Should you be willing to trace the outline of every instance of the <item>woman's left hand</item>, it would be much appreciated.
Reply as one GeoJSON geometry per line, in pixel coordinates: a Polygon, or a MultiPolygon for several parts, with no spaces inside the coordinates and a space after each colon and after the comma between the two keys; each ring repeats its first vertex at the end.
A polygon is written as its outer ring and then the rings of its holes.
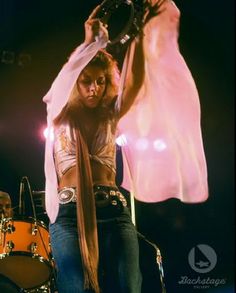
{"type": "Polygon", "coordinates": [[[88,44],[89,44],[95,41],[96,37],[98,36],[104,40],[104,41],[108,41],[109,37],[108,33],[107,26],[102,23],[98,18],[95,18],[98,10],[99,10],[100,6],[99,4],[92,12],[89,17],[85,23],[85,43],[88,44]]]}

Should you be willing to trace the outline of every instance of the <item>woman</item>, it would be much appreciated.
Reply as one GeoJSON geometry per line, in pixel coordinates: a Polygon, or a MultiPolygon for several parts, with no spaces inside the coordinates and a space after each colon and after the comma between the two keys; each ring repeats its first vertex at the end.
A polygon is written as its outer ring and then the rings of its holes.
{"type": "Polygon", "coordinates": [[[101,286],[103,292],[136,293],[141,292],[141,277],[139,267],[139,255],[137,237],[124,196],[119,191],[115,182],[116,169],[115,164],[115,137],[117,122],[130,108],[143,81],[144,73],[144,63],[142,43],[142,37],[135,39],[130,46],[126,58],[127,66],[126,85],[118,99],[119,72],[115,60],[103,49],[108,41],[108,29],[95,17],[98,6],[85,23],[85,42],[76,49],[62,69],[44,100],[47,104],[48,114],[47,118],[49,131],[54,133],[54,142],[48,137],[46,144],[45,166],[46,180],[46,206],[50,221],[50,231],[52,250],[57,270],[57,284],[59,293],[88,292],[99,292],[101,286]]]}
{"type": "Polygon", "coordinates": [[[115,62],[110,55],[101,49],[106,47],[108,36],[107,28],[95,16],[99,7],[91,14],[85,24],[85,42],[75,50],[56,78],[44,100],[47,104],[47,118],[49,134],[54,133],[54,140],[47,137],[45,159],[46,189],[46,207],[50,222],[50,231],[52,250],[57,269],[57,282],[59,293],[88,292],[99,292],[101,286],[103,292],[136,293],[141,292],[141,277],[139,267],[139,256],[136,232],[130,218],[125,199],[115,186],[115,134],[118,122],[120,130],[126,135],[127,145],[123,148],[125,163],[123,186],[135,194],[137,199],[148,202],[155,202],[174,197],[186,202],[201,202],[207,199],[208,194],[207,183],[207,172],[201,134],[199,98],[193,78],[179,51],[177,42],[178,34],[179,12],[173,1],[149,1],[152,9],[148,10],[145,16],[144,37],[140,36],[133,41],[127,51],[122,78],[119,83],[119,73],[115,62]],[[154,17],[159,11],[160,6],[162,12],[159,17],[154,17]]]}

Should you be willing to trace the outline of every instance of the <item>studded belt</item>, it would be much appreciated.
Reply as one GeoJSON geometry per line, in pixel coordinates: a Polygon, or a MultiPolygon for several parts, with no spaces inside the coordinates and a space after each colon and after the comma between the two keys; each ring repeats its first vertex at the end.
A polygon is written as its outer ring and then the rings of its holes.
{"type": "MultiPolygon", "coordinates": [[[[126,199],[118,189],[117,187],[99,185],[95,185],[94,188],[94,192],[96,207],[100,208],[110,206],[108,205],[117,206],[121,204],[124,206],[124,207],[128,205],[126,199]]],[[[76,191],[76,187],[65,187],[60,190],[59,189],[58,195],[59,203],[62,204],[66,204],[70,202],[76,202],[77,198],[76,191]]]]}
{"type": "Polygon", "coordinates": [[[106,207],[110,205],[115,206],[122,204],[124,207],[127,206],[127,202],[125,197],[122,194],[117,187],[113,187],[100,185],[95,185],[94,188],[94,193],[96,205],[96,207],[106,207]]]}

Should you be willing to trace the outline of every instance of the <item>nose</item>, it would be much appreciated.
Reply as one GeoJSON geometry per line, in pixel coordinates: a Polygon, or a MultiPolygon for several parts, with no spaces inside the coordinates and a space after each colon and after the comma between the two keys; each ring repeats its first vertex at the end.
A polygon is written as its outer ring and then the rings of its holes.
{"type": "Polygon", "coordinates": [[[89,89],[91,91],[92,91],[96,93],[98,88],[97,82],[95,81],[91,83],[89,89]]]}

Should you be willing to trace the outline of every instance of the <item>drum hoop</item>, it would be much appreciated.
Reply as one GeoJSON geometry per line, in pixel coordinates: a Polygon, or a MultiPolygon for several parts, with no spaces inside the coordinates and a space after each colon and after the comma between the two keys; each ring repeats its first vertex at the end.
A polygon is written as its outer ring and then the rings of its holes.
{"type": "Polygon", "coordinates": [[[16,218],[12,217],[8,217],[10,218],[5,218],[2,220],[6,223],[11,221],[14,222],[23,222],[33,224],[35,223],[40,226],[46,229],[47,231],[48,229],[48,228],[46,224],[42,221],[35,219],[32,217],[14,217],[16,218]]]}
{"type": "Polygon", "coordinates": [[[33,259],[38,259],[41,263],[45,263],[48,267],[52,267],[52,265],[51,265],[49,260],[45,259],[45,258],[38,254],[34,254],[30,252],[14,251],[6,253],[4,253],[0,254],[0,262],[2,258],[3,259],[7,257],[14,256],[22,256],[31,257],[33,259]]]}

